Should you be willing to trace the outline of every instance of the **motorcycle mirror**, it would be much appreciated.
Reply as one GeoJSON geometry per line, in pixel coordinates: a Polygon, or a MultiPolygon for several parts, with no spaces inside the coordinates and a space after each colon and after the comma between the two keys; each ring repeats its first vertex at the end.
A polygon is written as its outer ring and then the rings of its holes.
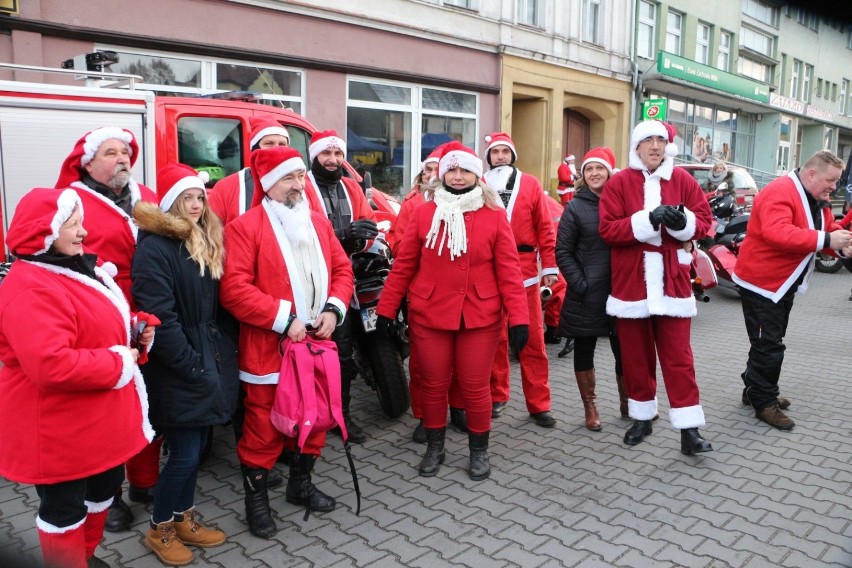
{"type": "Polygon", "coordinates": [[[363,175],[362,180],[362,186],[365,190],[369,188],[372,188],[371,173],[366,171],[363,175]]]}

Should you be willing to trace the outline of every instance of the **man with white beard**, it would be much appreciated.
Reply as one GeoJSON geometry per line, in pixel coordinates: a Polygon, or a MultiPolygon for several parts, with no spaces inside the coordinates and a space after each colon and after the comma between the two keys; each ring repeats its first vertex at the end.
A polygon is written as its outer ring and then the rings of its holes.
{"type": "MultiPolygon", "coordinates": [[[[281,146],[252,152],[251,169],[256,188],[251,209],[225,227],[226,261],[220,289],[220,301],[240,322],[239,347],[240,380],[245,396],[245,420],[237,451],[243,475],[247,519],[251,533],[261,538],[272,538],[278,530],[269,508],[267,481],[269,472],[284,449],[295,450],[295,439],[286,437],[273,427],[270,417],[281,365],[278,343],[283,333],[296,342],[305,340],[308,326],[316,330],[316,337],[327,339],[342,322],[353,290],[353,275],[350,262],[325,215],[311,211],[305,199],[305,164],[296,149],[281,146]]],[[[286,501],[321,512],[334,510],[335,500],[318,490],[311,482],[311,471],[325,443],[325,432],[313,432],[297,457],[291,455],[286,501]]]]}

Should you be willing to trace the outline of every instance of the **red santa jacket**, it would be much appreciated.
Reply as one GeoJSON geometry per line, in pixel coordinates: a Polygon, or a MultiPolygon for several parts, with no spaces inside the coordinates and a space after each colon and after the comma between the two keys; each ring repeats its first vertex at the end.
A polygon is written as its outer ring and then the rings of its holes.
{"type": "Polygon", "coordinates": [[[563,161],[557,169],[557,174],[558,182],[557,193],[560,197],[560,201],[563,206],[574,197],[574,188],[575,176],[568,164],[563,161]]]}
{"type": "Polygon", "coordinates": [[[389,240],[392,244],[392,253],[395,258],[398,255],[402,239],[412,216],[417,207],[425,202],[422,192],[416,186],[404,197],[399,213],[390,230],[389,240]]]}
{"type": "Polygon", "coordinates": [[[680,317],[690,317],[696,314],[695,299],[692,292],[689,267],[693,256],[683,250],[682,242],[703,237],[710,226],[712,217],[709,206],[698,183],[684,169],[674,168],[672,159],[667,157],[652,175],[646,171],[630,168],[613,175],[607,182],[601,195],[599,211],[600,219],[599,230],[604,241],[611,246],[612,290],[607,302],[607,314],[623,318],[641,318],[657,315],[680,317]],[[687,221],[685,229],[676,232],[662,225],[655,231],[650,222],[649,213],[660,204],[684,205],[687,221]]]}
{"type": "MultiPolygon", "coordinates": [[[[549,208],[545,200],[550,198],[544,193],[538,180],[534,176],[518,171],[507,208],[507,213],[520,257],[521,267],[525,287],[538,284],[541,276],[558,274],[555,256],[555,234],[549,208]],[[541,270],[539,270],[539,255],[541,260],[541,270]]],[[[486,184],[496,191],[502,190],[508,177],[509,168],[502,167],[493,169],[486,173],[484,177],[486,184]]]]}
{"type": "Polygon", "coordinates": [[[0,287],[0,396],[0,475],[18,482],[34,484],[51,484],[88,477],[124,463],[148,444],[154,433],[148,421],[148,402],[143,379],[129,349],[130,310],[121,290],[103,270],[96,269],[105,286],[79,273],[52,265],[18,260],[0,287]]]}
{"type": "MultiPolygon", "coordinates": [[[[79,195],[84,209],[84,225],[88,231],[84,247],[104,261],[115,265],[117,272],[114,278],[128,300],[132,302],[131,297],[131,281],[130,272],[132,258],[136,248],[137,228],[133,218],[115,205],[106,197],[81,182],[75,182],[70,185],[79,195]]],[[[152,190],[132,180],[129,182],[132,206],[141,200],[158,203],[157,196],[152,190]]]]}
{"type": "Polygon", "coordinates": [[[785,176],[775,179],[762,190],[755,199],[748,225],[747,233],[738,256],[733,280],[740,285],[777,303],[804,272],[805,278],[797,291],[804,293],[813,270],[815,253],[823,250],[826,233],[841,228],[835,221],[830,208],[822,208],[822,230],[816,230],[804,189],[795,171],[791,171],[785,176]]]}
{"type": "MultiPolygon", "coordinates": [[[[245,382],[259,384],[277,384],[281,361],[278,345],[280,336],[285,330],[290,314],[294,313],[303,322],[310,323],[300,277],[294,267],[293,252],[281,226],[270,213],[265,200],[228,225],[225,232],[226,261],[224,274],[220,286],[220,301],[241,323],[239,339],[239,357],[240,379],[245,382]]],[[[315,231],[315,243],[321,255],[321,272],[318,279],[324,301],[332,303],[345,313],[353,291],[353,275],[350,262],[336,237],[329,221],[320,214],[312,211],[311,215],[315,231]]]]}
{"type": "MultiPolygon", "coordinates": [[[[246,188],[245,184],[246,176],[251,179],[250,168],[245,168],[221,179],[209,192],[208,202],[211,208],[220,218],[224,226],[245,212],[247,207],[246,202],[246,188]]],[[[251,204],[251,198],[247,202],[251,204]]]]}
{"type": "Polygon", "coordinates": [[[420,324],[434,329],[457,330],[463,320],[466,328],[477,328],[489,326],[501,320],[504,306],[509,312],[509,326],[530,324],[526,296],[522,283],[517,250],[503,208],[484,207],[464,215],[468,242],[466,253],[451,261],[449,252],[444,246],[439,256],[437,248],[426,248],[425,243],[436,208],[435,202],[428,202],[415,210],[402,241],[399,254],[394,263],[377,308],[377,314],[394,319],[403,297],[408,296],[410,313],[420,324]]]}

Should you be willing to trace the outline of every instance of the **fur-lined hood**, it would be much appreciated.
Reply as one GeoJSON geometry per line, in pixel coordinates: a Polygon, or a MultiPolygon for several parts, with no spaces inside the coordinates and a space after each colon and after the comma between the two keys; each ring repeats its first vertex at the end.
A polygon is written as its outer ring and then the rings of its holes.
{"type": "Polygon", "coordinates": [[[192,222],[188,220],[163,211],[155,204],[150,202],[140,201],[135,206],[133,210],[133,216],[139,228],[147,232],[182,241],[188,239],[192,230],[192,222]]]}

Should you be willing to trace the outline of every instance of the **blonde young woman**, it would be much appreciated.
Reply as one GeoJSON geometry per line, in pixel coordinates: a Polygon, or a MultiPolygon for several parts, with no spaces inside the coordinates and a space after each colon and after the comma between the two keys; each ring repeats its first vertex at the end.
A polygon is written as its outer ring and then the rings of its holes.
{"type": "Polygon", "coordinates": [[[141,230],[132,266],[132,293],[137,306],[159,317],[162,322],[143,373],[149,392],[151,421],[158,433],[163,435],[169,448],[169,456],[155,487],[152,520],[144,543],[167,565],[183,565],[193,561],[193,553],[185,546],[210,547],[224,543],[226,536],[222,531],[203,527],[194,514],[194,496],[200,459],[211,425],[227,423],[235,408],[238,391],[236,346],[217,326],[219,282],[223,272],[224,257],[222,224],[208,206],[203,181],[193,169],[179,164],[171,164],[158,173],[159,205],[138,203],[133,214],[141,230]]]}

